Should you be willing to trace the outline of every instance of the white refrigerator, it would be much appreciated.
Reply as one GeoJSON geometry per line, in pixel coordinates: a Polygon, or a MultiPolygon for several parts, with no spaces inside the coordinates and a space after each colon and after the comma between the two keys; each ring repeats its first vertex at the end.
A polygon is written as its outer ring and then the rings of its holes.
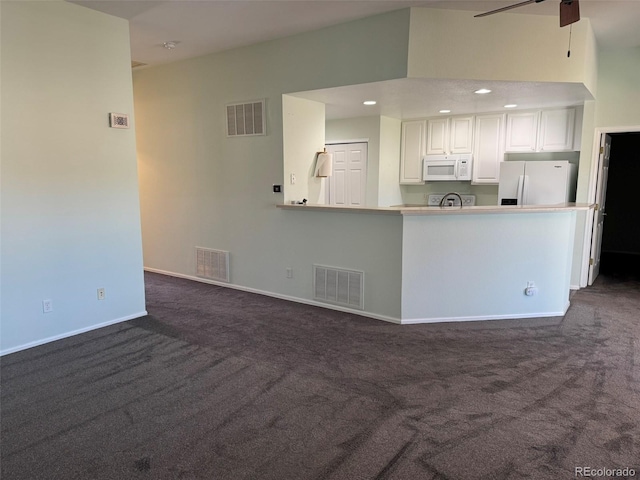
{"type": "Polygon", "coordinates": [[[565,160],[560,161],[503,161],[500,165],[500,171],[498,197],[498,205],[551,205],[575,201],[575,197],[577,177],[577,166],[565,160]]]}

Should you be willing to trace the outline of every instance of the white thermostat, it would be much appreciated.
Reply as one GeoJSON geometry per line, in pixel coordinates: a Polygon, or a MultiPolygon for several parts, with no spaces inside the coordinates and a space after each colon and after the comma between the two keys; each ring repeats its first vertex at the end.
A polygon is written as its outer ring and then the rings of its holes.
{"type": "Polygon", "coordinates": [[[117,113],[110,113],[109,118],[110,128],[124,128],[129,129],[129,115],[125,114],[117,113]]]}

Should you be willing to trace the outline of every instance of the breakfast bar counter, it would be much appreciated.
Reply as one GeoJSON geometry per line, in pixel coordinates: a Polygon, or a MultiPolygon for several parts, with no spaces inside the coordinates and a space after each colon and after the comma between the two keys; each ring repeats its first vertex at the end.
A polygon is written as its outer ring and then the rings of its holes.
{"type": "Polygon", "coordinates": [[[514,213],[518,214],[527,213],[544,213],[586,210],[594,207],[590,204],[576,203],[567,203],[556,205],[542,205],[504,206],[493,205],[485,206],[469,206],[437,207],[422,205],[401,205],[386,207],[348,206],[321,205],[315,204],[277,204],[277,208],[299,210],[340,212],[349,213],[358,213],[404,215],[435,215],[452,214],[456,215],[485,214],[492,213],[507,214],[514,213]]]}
{"type": "MultiPolygon", "coordinates": [[[[398,240],[384,246],[380,245],[368,262],[350,261],[349,268],[365,272],[367,292],[364,299],[375,303],[378,297],[398,298],[399,312],[381,319],[402,323],[420,323],[563,316],[568,309],[577,211],[591,209],[592,205],[570,203],[560,205],[538,206],[491,206],[435,207],[405,205],[386,207],[346,207],[322,205],[279,204],[282,214],[294,219],[308,234],[310,239],[325,238],[321,251],[329,259],[333,247],[340,256],[341,245],[354,242],[360,225],[368,231],[369,243],[378,245],[382,235],[389,235],[390,229],[398,240]],[[392,283],[380,276],[382,271],[393,271],[397,280],[392,283]],[[383,221],[395,217],[396,221],[383,221]]],[[[367,301],[361,314],[367,315],[367,301]]],[[[374,313],[367,316],[382,318],[374,313]]]]}

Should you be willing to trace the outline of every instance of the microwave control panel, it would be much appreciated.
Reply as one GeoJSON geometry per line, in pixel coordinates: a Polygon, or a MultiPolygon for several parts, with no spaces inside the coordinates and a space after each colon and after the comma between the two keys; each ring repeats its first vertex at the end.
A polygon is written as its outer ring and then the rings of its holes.
{"type": "Polygon", "coordinates": [[[464,159],[460,159],[458,165],[458,180],[471,180],[471,164],[470,160],[464,159]]]}

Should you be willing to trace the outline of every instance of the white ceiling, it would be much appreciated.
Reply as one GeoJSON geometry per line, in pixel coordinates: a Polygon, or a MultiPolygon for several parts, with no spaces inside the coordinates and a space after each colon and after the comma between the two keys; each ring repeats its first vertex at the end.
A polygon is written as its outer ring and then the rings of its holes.
{"type": "MultiPolygon", "coordinates": [[[[67,0],[80,5],[130,20],[132,60],[149,65],[157,65],[262,42],[398,9],[416,6],[455,9],[473,12],[482,12],[517,3],[521,0],[184,0],[67,0]],[[176,49],[168,50],[162,46],[167,41],[177,42],[176,49]]],[[[592,97],[582,85],[536,84],[521,82],[496,82],[480,84],[468,81],[415,80],[405,79],[300,93],[296,95],[327,103],[327,118],[344,118],[353,116],[382,115],[398,118],[407,118],[437,115],[439,109],[448,108],[453,114],[502,110],[505,103],[518,103],[518,109],[579,104],[592,97]],[[470,93],[481,87],[491,88],[493,93],[483,97],[470,93]],[[379,102],[375,107],[364,107],[361,102],[366,99],[374,99],[379,102]]],[[[581,16],[590,18],[599,46],[607,48],[640,46],[640,0],[580,0],[581,16]]],[[[558,16],[559,0],[548,0],[514,9],[512,13],[551,15],[558,16]]]]}
{"type": "MultiPolygon", "coordinates": [[[[130,20],[132,59],[150,65],[164,63],[253,44],[272,39],[291,35],[385,12],[415,6],[455,9],[481,12],[516,3],[521,0],[255,0],[69,0],[74,3],[130,20]],[[166,50],[162,44],[167,41],[174,41],[179,44],[173,51],[166,50]]],[[[609,47],[640,46],[640,0],[580,0],[581,15],[590,19],[600,46],[609,47]]],[[[527,5],[510,12],[558,16],[560,0],[548,0],[541,3],[527,5]]]]}

